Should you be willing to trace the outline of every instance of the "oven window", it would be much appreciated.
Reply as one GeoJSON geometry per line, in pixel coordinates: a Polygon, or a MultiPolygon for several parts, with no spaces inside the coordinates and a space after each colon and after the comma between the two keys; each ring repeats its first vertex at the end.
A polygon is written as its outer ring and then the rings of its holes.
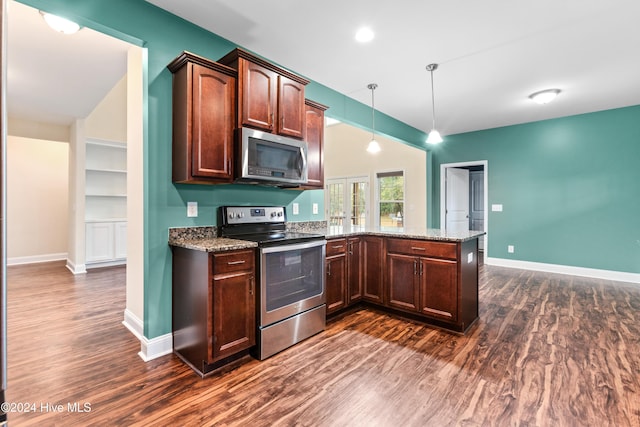
{"type": "Polygon", "coordinates": [[[320,295],[323,291],[323,261],[321,245],[312,248],[289,250],[266,254],[265,265],[264,265],[266,281],[263,285],[266,301],[266,308],[268,312],[320,295]]]}

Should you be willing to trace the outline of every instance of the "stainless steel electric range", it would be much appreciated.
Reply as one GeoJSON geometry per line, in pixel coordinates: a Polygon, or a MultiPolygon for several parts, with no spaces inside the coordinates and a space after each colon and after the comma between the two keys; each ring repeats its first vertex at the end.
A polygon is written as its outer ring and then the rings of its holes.
{"type": "Polygon", "coordinates": [[[253,241],[258,243],[257,268],[258,284],[257,303],[257,345],[256,358],[262,360],[299,342],[323,330],[326,322],[325,287],[325,257],[326,241],[324,235],[286,231],[286,210],[282,206],[270,207],[222,206],[220,210],[220,228],[222,237],[253,241]]]}

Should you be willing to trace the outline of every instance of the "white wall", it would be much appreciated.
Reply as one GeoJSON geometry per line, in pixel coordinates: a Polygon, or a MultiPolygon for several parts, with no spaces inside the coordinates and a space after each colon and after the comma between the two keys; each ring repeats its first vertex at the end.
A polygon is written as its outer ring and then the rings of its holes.
{"type": "Polygon", "coordinates": [[[69,145],[65,142],[51,141],[8,135],[7,143],[7,261],[9,265],[14,264],[65,259],[67,254],[68,212],[68,161],[69,145]]]}
{"type": "Polygon", "coordinates": [[[371,224],[374,220],[375,184],[376,172],[404,171],[405,181],[405,210],[404,225],[405,229],[426,227],[427,221],[427,208],[426,203],[427,197],[426,174],[426,152],[391,139],[376,134],[376,140],[380,143],[382,150],[376,154],[370,154],[365,150],[371,138],[371,133],[347,124],[336,124],[325,128],[325,179],[361,176],[369,176],[370,188],[370,196],[371,224]]]}
{"type": "Polygon", "coordinates": [[[84,125],[86,137],[127,143],[127,76],[125,75],[110,91],[94,109],[84,120],[84,125]]]}
{"type": "MultiPolygon", "coordinates": [[[[126,84],[126,100],[127,122],[126,130],[127,144],[127,223],[127,268],[126,291],[126,313],[135,316],[136,325],[128,325],[142,336],[142,322],[144,318],[144,237],[143,233],[144,221],[144,205],[143,134],[143,95],[144,91],[143,68],[145,51],[141,48],[132,45],[128,53],[128,68],[126,84]]],[[[126,319],[126,314],[125,319],[132,323],[133,319],[126,319]]]]}

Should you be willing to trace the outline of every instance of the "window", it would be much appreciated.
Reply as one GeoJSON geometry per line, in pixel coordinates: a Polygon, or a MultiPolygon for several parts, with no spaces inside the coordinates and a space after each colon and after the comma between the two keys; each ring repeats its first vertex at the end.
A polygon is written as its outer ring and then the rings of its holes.
{"type": "Polygon", "coordinates": [[[381,230],[402,230],[404,217],[404,178],[402,171],[377,173],[378,205],[378,224],[381,230]]]}

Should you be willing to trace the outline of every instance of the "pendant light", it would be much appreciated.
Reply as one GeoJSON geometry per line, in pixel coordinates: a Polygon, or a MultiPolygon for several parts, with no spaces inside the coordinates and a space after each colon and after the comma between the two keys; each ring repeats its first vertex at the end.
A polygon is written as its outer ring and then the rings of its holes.
{"type": "Polygon", "coordinates": [[[434,94],[433,73],[438,67],[438,64],[433,63],[426,66],[427,71],[429,71],[431,75],[431,85],[432,105],[433,119],[432,124],[432,128],[428,135],[426,142],[430,144],[437,144],[443,142],[443,140],[440,134],[436,129],[435,122],[435,98],[434,94]]]}
{"type": "Polygon", "coordinates": [[[367,150],[370,153],[374,154],[380,152],[381,148],[379,144],[375,139],[375,112],[374,95],[374,91],[379,86],[375,83],[371,83],[366,87],[371,90],[372,104],[372,138],[368,145],[367,150]]]}

